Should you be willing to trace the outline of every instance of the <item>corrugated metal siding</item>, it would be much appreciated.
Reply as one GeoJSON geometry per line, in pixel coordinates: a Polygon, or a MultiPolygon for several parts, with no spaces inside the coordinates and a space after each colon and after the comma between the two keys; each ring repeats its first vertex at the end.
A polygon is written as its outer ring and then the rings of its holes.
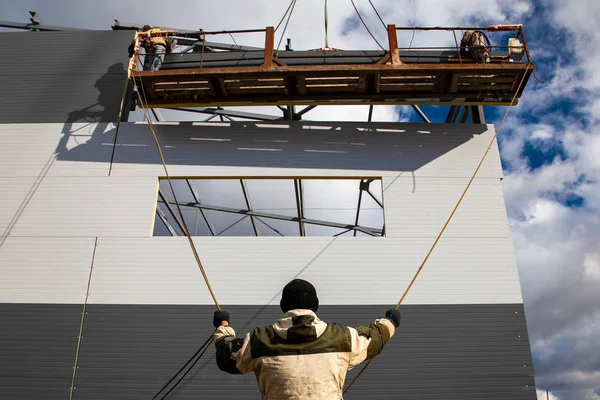
{"type": "Polygon", "coordinates": [[[115,125],[111,123],[57,123],[55,124],[0,124],[0,148],[2,152],[0,159],[0,177],[34,177],[42,179],[48,176],[107,176],[114,143],[115,125]],[[94,148],[93,152],[88,150],[94,148]]]}
{"type": "MultiPolygon", "coordinates": [[[[220,302],[232,304],[278,304],[281,289],[291,278],[300,277],[313,282],[320,291],[323,304],[396,304],[431,245],[431,240],[400,238],[279,238],[220,238],[202,237],[194,240],[215,293],[220,302]],[[232,281],[231,276],[240,277],[232,281]]],[[[89,303],[128,304],[213,304],[185,238],[155,237],[146,239],[124,238],[100,238],[97,250],[94,273],[90,290],[89,303]]],[[[510,238],[491,240],[487,238],[443,238],[406,299],[407,304],[514,303],[522,302],[516,266],[510,247],[510,238]]]]}
{"type": "MultiPolygon", "coordinates": [[[[12,398],[51,398],[56,393],[68,396],[80,314],[95,238],[99,236],[75,395],[77,399],[148,398],[178,369],[208,334],[213,306],[185,238],[150,237],[159,176],[164,175],[147,125],[122,123],[111,177],[106,177],[115,132],[112,125],[89,126],[57,123],[44,125],[0,125],[0,203],[0,281],[5,283],[0,300],[9,304],[0,308],[12,328],[1,331],[0,354],[10,354],[0,374],[1,390],[12,398]],[[73,304],[69,306],[15,304],[47,301],[73,304]],[[41,365],[30,372],[23,365],[28,358],[41,365]],[[35,345],[27,346],[27,333],[34,330],[35,345]],[[56,359],[56,371],[47,355],[56,359]]],[[[320,292],[322,318],[350,324],[368,322],[396,302],[438,233],[493,135],[493,128],[464,125],[314,123],[268,124],[251,123],[202,125],[184,124],[161,125],[159,129],[171,176],[382,176],[388,238],[194,238],[219,302],[247,306],[228,306],[240,331],[275,320],[281,287],[296,275],[314,282],[320,292]],[[255,150],[276,147],[282,151],[255,150]]],[[[535,394],[518,277],[500,189],[501,168],[495,145],[467,197],[403,306],[404,324],[399,334],[351,392],[349,398],[496,398],[535,399],[535,394]]],[[[177,398],[220,397],[257,398],[258,392],[253,377],[232,377],[218,372],[209,356],[198,367],[177,398]]],[[[78,118],[94,118],[84,112],[78,118]]]]}
{"type": "Polygon", "coordinates": [[[85,298],[94,248],[94,238],[31,238],[9,237],[4,239],[0,238],[0,303],[52,303],[83,304],[85,298]]]}
{"type": "MultiPolygon", "coordinates": [[[[383,176],[384,198],[387,238],[197,238],[200,255],[223,302],[253,304],[277,303],[273,298],[287,280],[299,275],[331,289],[324,295],[329,304],[395,303],[450,213],[494,131],[471,126],[410,124],[371,124],[371,131],[366,132],[361,124],[342,124],[341,131],[316,129],[319,125],[299,124],[288,130],[287,125],[255,124],[250,128],[243,123],[227,126],[179,124],[161,126],[171,176],[186,173],[192,176],[237,174],[242,175],[383,176]],[[414,150],[423,134],[426,154],[439,157],[434,160],[423,158],[417,172],[329,169],[351,166],[351,158],[333,161],[327,156],[305,153],[302,149],[315,148],[328,143],[353,149],[365,166],[368,159],[388,158],[390,163],[398,157],[392,143],[403,143],[414,150]],[[304,157],[324,162],[323,169],[252,167],[261,157],[237,158],[237,146],[282,145],[297,153],[297,163],[304,157]],[[240,141],[222,149],[219,157],[208,160],[203,156],[220,146],[221,142],[190,140],[210,137],[240,141]],[[247,278],[244,284],[232,291],[227,274],[232,271],[247,278]],[[449,176],[445,167],[427,168],[437,162],[446,165],[463,165],[449,176]],[[208,166],[216,160],[237,166],[208,166]],[[272,142],[277,137],[288,142],[272,142]]],[[[0,183],[11,188],[0,195],[7,200],[2,217],[5,232],[16,237],[100,237],[97,258],[98,268],[93,280],[90,301],[96,303],[211,304],[185,238],[151,238],[158,178],[163,172],[146,125],[122,124],[113,171],[117,176],[100,176],[109,166],[114,130],[112,125],[74,125],[66,147],[71,149],[60,154],[43,175],[38,172],[63,136],[62,124],[26,125],[2,125],[0,138],[4,138],[6,157],[0,158],[3,169],[29,178],[0,178],[0,183]],[[39,141],[43,151],[30,143],[39,141]]],[[[491,155],[472,187],[407,301],[416,304],[439,303],[512,303],[521,301],[518,279],[497,170],[500,161],[491,155]]],[[[26,274],[11,277],[15,287],[26,286],[26,274]]],[[[11,293],[6,301],[27,302],[28,295],[11,293]]],[[[79,302],[80,298],[65,296],[65,302],[79,302]]],[[[68,258],[69,247],[58,247],[55,251],[63,251],[68,258]]],[[[18,267],[25,272],[29,263],[18,267]]],[[[334,130],[337,124],[324,124],[334,130]]]]}
{"type": "Polygon", "coordinates": [[[117,121],[118,113],[126,79],[126,69],[128,61],[127,48],[133,37],[132,32],[120,31],[67,31],[63,32],[34,32],[0,33],[0,53],[5,56],[0,66],[0,85],[2,92],[0,99],[0,123],[59,122],[82,120],[86,118],[95,118],[103,122],[117,121]]]}
{"type": "MultiPolygon", "coordinates": [[[[416,177],[470,177],[494,134],[493,126],[448,124],[342,123],[316,123],[299,121],[292,124],[243,122],[235,123],[166,123],[155,125],[171,175],[198,176],[295,176],[354,176],[367,172],[392,176],[414,172],[416,177]]],[[[164,176],[150,129],[144,123],[122,123],[113,168],[113,175],[164,176]]],[[[502,178],[497,146],[493,147],[478,176],[482,178],[502,178]]]]}
{"type": "MultiPolygon", "coordinates": [[[[409,174],[383,178],[386,236],[391,237],[422,238],[435,238],[443,226],[463,192],[470,178],[413,177],[409,174]]],[[[510,233],[503,198],[502,185],[500,179],[482,179],[476,178],[470,188],[444,234],[445,237],[462,238],[481,238],[486,237],[491,239],[510,238],[510,233]]]]}
{"type": "Polygon", "coordinates": [[[31,197],[31,193],[35,191],[37,179],[32,177],[30,178],[0,178],[0,231],[0,240],[12,233],[12,229],[18,220],[28,203],[28,199],[31,197]]]}
{"type": "MultiPolygon", "coordinates": [[[[523,308],[520,304],[501,305],[460,305],[402,306],[403,322],[399,331],[347,395],[347,399],[377,398],[382,399],[535,399],[535,388],[523,308]]],[[[76,399],[125,399],[150,398],[187,360],[210,333],[213,307],[173,306],[126,306],[90,305],[87,312],[76,383],[76,399]]],[[[206,398],[224,399],[235,398],[260,398],[253,376],[231,376],[219,371],[215,365],[212,346],[181,385],[175,397],[179,399],[206,398]]],[[[318,315],[324,320],[353,326],[370,323],[390,306],[322,306],[318,315]]],[[[232,323],[240,336],[253,327],[272,323],[281,315],[278,307],[225,306],[232,315],[232,323]]],[[[349,374],[348,381],[358,372],[358,368],[349,374]]]]}
{"type": "MultiPolygon", "coordinates": [[[[84,170],[79,171],[79,175],[68,176],[61,173],[68,165],[58,164],[57,169],[52,165],[47,173],[29,178],[0,178],[0,182],[13,188],[14,192],[4,191],[0,196],[7,205],[14,204],[13,208],[27,199],[28,203],[12,233],[23,236],[76,236],[100,234],[110,236],[147,236],[151,233],[158,178],[149,176],[135,177],[131,176],[109,177],[99,176],[103,169],[90,168],[89,176],[84,176],[84,170]]],[[[388,237],[434,238],[442,227],[468,182],[468,178],[413,178],[409,176],[383,178],[386,233],[388,237]]],[[[502,195],[501,182],[496,179],[476,179],[446,233],[447,237],[480,238],[509,238],[509,230],[502,195]]],[[[14,214],[9,210],[3,219],[8,223],[14,214]]],[[[369,171],[363,171],[362,176],[371,176],[369,171]]]]}
{"type": "Polygon", "coordinates": [[[0,304],[0,319],[2,326],[0,330],[0,391],[2,399],[18,399],[22,400],[37,399],[68,399],[71,383],[82,309],[82,305],[0,304]]]}
{"type": "Polygon", "coordinates": [[[139,178],[125,177],[115,178],[92,176],[88,177],[47,177],[37,186],[27,205],[14,225],[11,235],[20,236],[47,237],[59,237],[104,236],[112,237],[129,236],[145,237],[150,234],[153,215],[155,208],[156,178],[139,178]]]}

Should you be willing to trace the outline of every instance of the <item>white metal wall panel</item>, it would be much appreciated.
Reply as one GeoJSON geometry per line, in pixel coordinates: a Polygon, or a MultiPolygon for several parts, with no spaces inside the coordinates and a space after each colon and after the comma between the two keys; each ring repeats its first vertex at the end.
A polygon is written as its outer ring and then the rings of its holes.
{"type": "MultiPolygon", "coordinates": [[[[321,303],[333,305],[354,304],[396,304],[433,241],[416,238],[275,238],[194,238],[211,284],[220,303],[225,304],[278,304],[281,288],[291,279],[298,277],[312,281],[319,291],[321,303]]],[[[212,304],[211,299],[185,238],[156,237],[152,238],[101,239],[98,245],[89,302],[99,304],[212,304]]],[[[522,302],[516,267],[510,238],[491,240],[487,238],[442,238],[407,299],[407,304],[494,304],[522,302]]]]}
{"type": "MultiPolygon", "coordinates": [[[[471,176],[494,134],[493,126],[460,124],[397,124],[317,123],[301,122],[294,124],[245,122],[241,123],[171,123],[153,124],[160,140],[171,176],[353,176],[368,173],[379,175],[396,171],[412,172],[419,177],[454,177],[471,176]]],[[[164,172],[149,127],[143,123],[121,124],[112,175],[163,176],[164,172]]],[[[478,177],[501,178],[502,174],[497,146],[494,145],[478,177]]]]}
{"type": "Polygon", "coordinates": [[[114,142],[115,128],[114,124],[100,123],[77,123],[69,124],[50,123],[46,124],[0,124],[0,147],[2,155],[0,159],[0,177],[34,177],[42,179],[48,176],[107,176],[114,142]]]}
{"type": "Polygon", "coordinates": [[[49,237],[112,236],[150,236],[156,201],[157,178],[76,177],[47,177],[40,183],[12,229],[12,235],[18,236],[49,237]]]}
{"type": "Polygon", "coordinates": [[[36,189],[38,180],[34,178],[0,178],[0,238],[9,235],[14,227],[19,218],[27,206],[29,200],[36,189]]]}
{"type": "MultiPolygon", "coordinates": [[[[322,304],[376,304],[396,302],[441,229],[493,135],[493,127],[465,125],[312,123],[284,124],[163,124],[157,127],[172,176],[380,176],[383,180],[387,238],[196,238],[199,252],[220,301],[225,304],[276,304],[281,286],[296,275],[313,281],[322,289],[322,304]]],[[[69,243],[74,238],[87,237],[85,243],[99,236],[96,265],[92,281],[90,302],[100,304],[208,304],[212,303],[185,238],[151,237],[159,176],[165,176],[149,131],[145,124],[123,123],[119,133],[112,176],[106,176],[113,147],[114,127],[109,125],[99,127],[77,126],[69,138],[68,151],[62,151],[43,177],[38,176],[63,135],[63,124],[0,126],[2,164],[10,173],[0,179],[3,206],[0,219],[5,236],[69,243]]],[[[522,301],[500,184],[501,168],[495,144],[475,182],[407,300],[411,304],[517,303],[522,301]]],[[[79,265],[79,255],[66,245],[51,248],[56,259],[72,259],[79,265]]],[[[27,274],[13,275],[13,287],[27,287],[27,274]]],[[[14,301],[39,301],[36,293],[24,291],[14,301]]]]}
{"type": "MultiPolygon", "coordinates": [[[[386,236],[391,237],[422,238],[435,238],[441,230],[466,187],[470,177],[452,178],[413,177],[409,174],[403,174],[399,176],[383,178],[386,236]]],[[[448,237],[476,238],[480,237],[499,238],[511,238],[504,203],[501,183],[500,179],[482,179],[476,178],[467,193],[444,234],[448,237]]]]}
{"type": "Polygon", "coordinates": [[[0,239],[0,303],[34,303],[57,304],[84,304],[94,248],[95,238],[31,238],[9,237],[0,239]]]}

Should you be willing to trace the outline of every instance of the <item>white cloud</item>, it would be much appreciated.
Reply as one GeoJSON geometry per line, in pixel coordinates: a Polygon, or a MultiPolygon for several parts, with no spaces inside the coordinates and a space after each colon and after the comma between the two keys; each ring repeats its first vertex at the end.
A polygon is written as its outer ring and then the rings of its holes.
{"type": "Polygon", "coordinates": [[[597,88],[600,83],[596,71],[600,57],[585,49],[586,44],[600,40],[600,35],[595,26],[600,8],[596,2],[549,2],[548,11],[560,30],[552,34],[567,37],[568,46],[555,45],[554,54],[540,63],[552,71],[545,85],[530,83],[525,95],[504,129],[502,152],[505,163],[509,168],[504,181],[505,195],[518,262],[536,370],[537,385],[550,387],[554,395],[563,400],[600,399],[600,311],[597,306],[600,302],[600,254],[597,249],[600,242],[600,136],[596,127],[600,122],[600,103],[597,88]],[[532,171],[523,155],[526,143],[543,151],[556,146],[562,147],[563,155],[532,171]],[[567,196],[579,196],[585,200],[579,207],[568,207],[567,196]],[[569,102],[569,112],[564,112],[554,104],[560,101],[569,102]],[[541,122],[531,124],[531,114],[541,122]]]}

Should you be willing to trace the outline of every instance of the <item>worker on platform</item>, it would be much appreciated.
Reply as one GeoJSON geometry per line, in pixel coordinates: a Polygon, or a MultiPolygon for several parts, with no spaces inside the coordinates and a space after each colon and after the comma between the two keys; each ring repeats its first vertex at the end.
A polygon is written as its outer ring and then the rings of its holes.
{"type": "Polygon", "coordinates": [[[146,25],[142,28],[144,32],[141,40],[142,40],[141,46],[145,49],[146,55],[144,59],[143,70],[147,70],[158,71],[160,68],[164,59],[165,54],[170,53],[173,44],[171,40],[164,36],[156,34],[164,32],[161,29],[153,27],[152,25],[146,25]]]}
{"type": "Polygon", "coordinates": [[[482,31],[474,30],[466,30],[461,41],[461,49],[460,47],[461,56],[465,57],[470,55],[476,63],[490,63],[490,54],[491,44],[487,36],[482,31]]]}
{"type": "Polygon", "coordinates": [[[385,343],[394,335],[395,329],[400,323],[400,313],[394,309],[388,310],[384,318],[377,319],[373,324],[353,328],[335,324],[329,324],[319,319],[315,313],[318,309],[319,301],[314,286],[308,282],[300,279],[295,279],[284,287],[280,304],[284,316],[272,325],[256,328],[246,335],[244,339],[236,338],[234,329],[229,324],[229,314],[224,311],[215,311],[213,322],[216,329],[213,335],[216,348],[217,365],[221,370],[233,374],[255,373],[263,399],[275,400],[284,399],[321,399],[325,400],[342,399],[344,383],[347,371],[365,360],[380,353],[385,343]]]}

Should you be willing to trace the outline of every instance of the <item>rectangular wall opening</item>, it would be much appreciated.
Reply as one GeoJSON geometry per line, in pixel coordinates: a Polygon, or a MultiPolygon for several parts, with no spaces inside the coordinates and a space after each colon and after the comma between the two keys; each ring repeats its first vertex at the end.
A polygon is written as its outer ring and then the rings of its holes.
{"type": "Polygon", "coordinates": [[[253,178],[223,179],[211,178],[170,178],[175,192],[175,197],[166,178],[159,179],[159,192],[157,197],[156,216],[153,232],[153,236],[184,236],[184,224],[192,236],[362,236],[380,237],[385,235],[382,183],[380,178],[287,178],[275,179],[253,178]],[[177,206],[178,204],[183,214],[183,222],[177,206]]]}

